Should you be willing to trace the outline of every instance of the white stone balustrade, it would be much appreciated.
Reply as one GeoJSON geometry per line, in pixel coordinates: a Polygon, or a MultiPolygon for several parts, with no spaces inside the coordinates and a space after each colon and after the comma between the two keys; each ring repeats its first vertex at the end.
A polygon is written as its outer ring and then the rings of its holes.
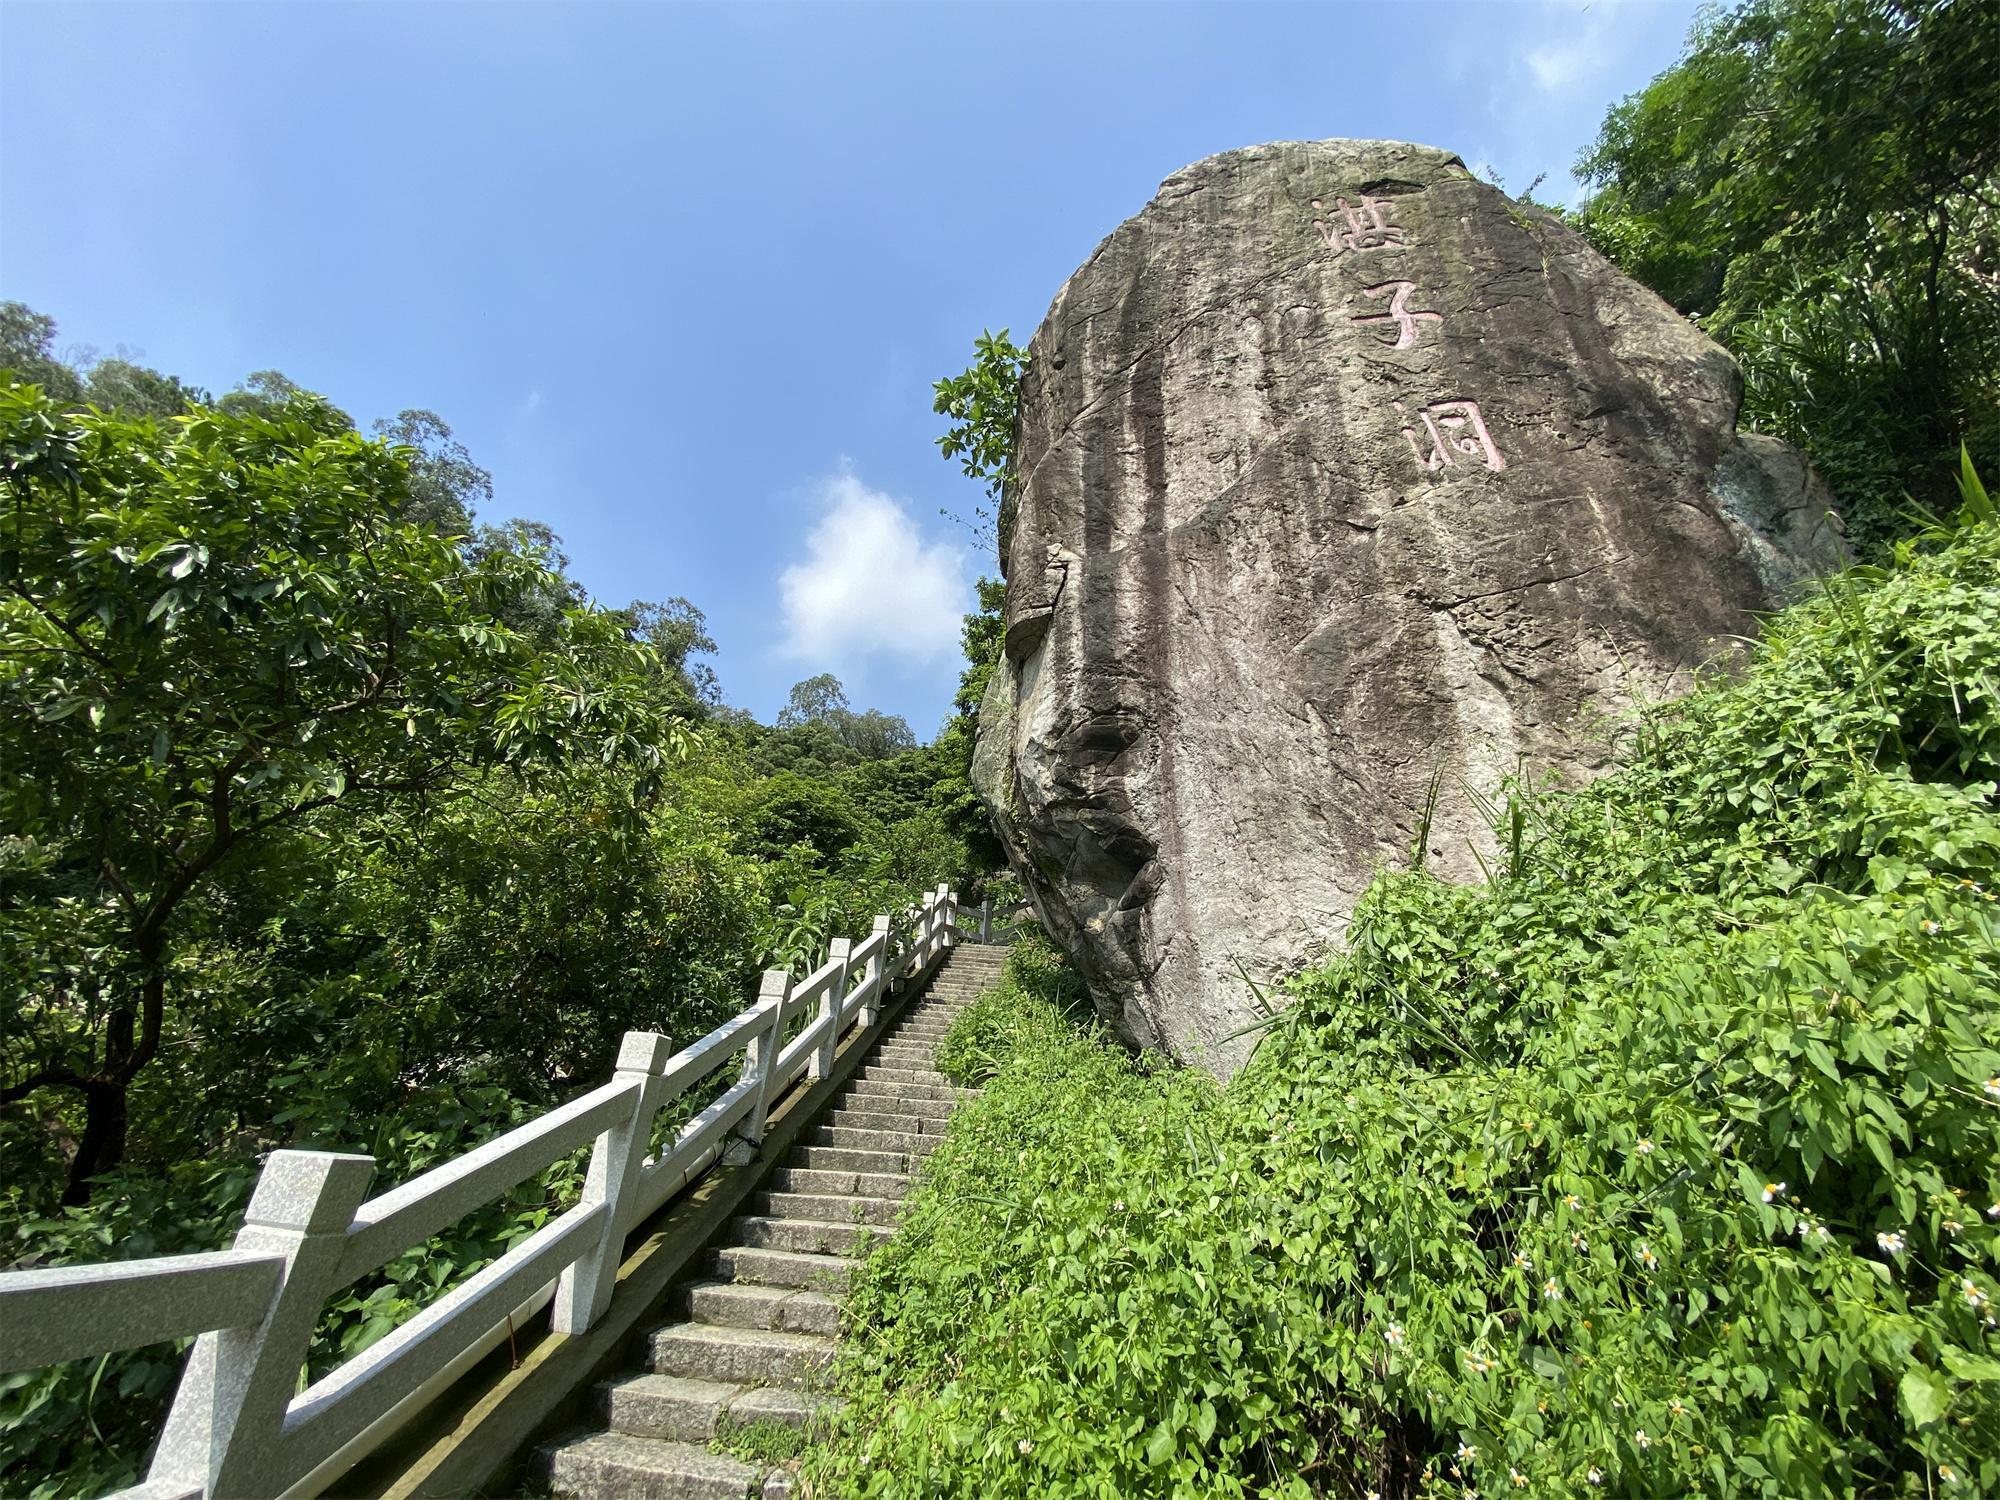
{"type": "Polygon", "coordinates": [[[827,1076],[842,1037],[878,1021],[888,980],[924,971],[954,938],[957,898],[942,885],[906,913],[913,936],[899,947],[886,914],[858,944],[837,939],[827,962],[802,979],[767,970],[755,1005],[673,1056],[657,1034],[626,1033],[612,1078],[602,1086],[423,1175],[368,1200],[372,1157],[284,1150],[269,1157],[233,1247],[225,1251],[0,1274],[0,1373],[196,1336],[146,1482],[124,1493],[128,1500],[243,1500],[313,1496],[411,1417],[553,1294],[552,1328],[578,1335],[604,1316],[628,1232],[678,1194],[734,1145],[754,1151],[772,1103],[796,1082],[827,1076]],[[327,1298],[574,1151],[595,1142],[582,1196],[574,1207],[301,1393],[296,1383],[327,1298]],[[647,1154],[657,1113],[741,1053],[738,1081],[687,1122],[657,1158],[647,1154]],[[814,1020],[787,1041],[787,1024],[813,1006],[814,1020]]]}

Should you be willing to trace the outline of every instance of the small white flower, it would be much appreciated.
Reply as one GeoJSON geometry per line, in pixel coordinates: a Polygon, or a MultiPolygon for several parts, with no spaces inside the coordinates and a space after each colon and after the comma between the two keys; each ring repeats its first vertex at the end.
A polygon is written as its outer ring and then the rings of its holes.
{"type": "Polygon", "coordinates": [[[1635,1431],[1634,1441],[1637,1447],[1643,1450],[1649,1449],[1651,1441],[1643,1429],[1635,1431]]]}
{"type": "Polygon", "coordinates": [[[1984,1091],[1989,1097],[2000,1098],[2000,1075],[1995,1075],[1985,1080],[1983,1087],[1984,1091]]]}
{"type": "Polygon", "coordinates": [[[1531,1258],[1520,1252],[1515,1252],[1512,1257],[1512,1265],[1518,1269],[1531,1269],[1533,1264],[1531,1258]]]}
{"type": "Polygon", "coordinates": [[[1571,1235],[1570,1240],[1573,1249],[1580,1254],[1586,1254],[1588,1250],[1587,1240],[1583,1234],[1576,1232],[1571,1235]]]}
{"type": "Polygon", "coordinates": [[[1563,1294],[1561,1289],[1555,1278],[1551,1277],[1545,1281],[1543,1293],[1546,1300],[1562,1300],[1563,1294]]]}
{"type": "Polygon", "coordinates": [[[1586,1478],[1588,1483],[1594,1486],[1601,1486],[1604,1481],[1603,1472],[1597,1467],[1593,1466],[1587,1472],[1586,1478]]]}
{"type": "Polygon", "coordinates": [[[1993,1219],[2000,1220],[2000,1201],[1997,1201],[1985,1211],[1988,1218],[1993,1219]]]}
{"type": "Polygon", "coordinates": [[[1515,1488],[1524,1488],[1527,1484],[1527,1478],[1516,1468],[1510,1466],[1509,1473],[1510,1481],[1515,1488]]]}
{"type": "Polygon", "coordinates": [[[1017,1442],[1017,1452],[1024,1457],[1032,1451],[1033,1445],[1030,1439],[1024,1437],[1017,1442]]]}
{"type": "Polygon", "coordinates": [[[1953,1467],[1947,1463],[1939,1463],[1938,1468],[1938,1474],[1940,1481],[1948,1485],[1957,1483],[1959,1476],[1953,1467]]]}
{"type": "Polygon", "coordinates": [[[1979,1286],[1970,1278],[1964,1278],[1961,1284],[1961,1293],[1967,1305],[1975,1310],[1985,1305],[1988,1300],[1987,1296],[1979,1286]]]}
{"type": "Polygon", "coordinates": [[[1658,1268],[1658,1257],[1646,1242],[1640,1242],[1636,1248],[1635,1254],[1642,1267],[1650,1272],[1658,1268]]]}
{"type": "Polygon", "coordinates": [[[1650,1138],[1639,1138],[1635,1148],[1637,1155],[1646,1156],[1652,1154],[1656,1148],[1650,1138]]]}
{"type": "Polygon", "coordinates": [[[1823,1242],[1830,1241],[1832,1237],[1830,1229],[1824,1223],[1815,1223],[1812,1228],[1812,1237],[1817,1241],[1823,1242]]]}
{"type": "Polygon", "coordinates": [[[1670,1400],[1668,1404],[1668,1409],[1671,1414],[1677,1416],[1685,1414],[1685,1406],[1678,1398],[1670,1400]]]}
{"type": "Polygon", "coordinates": [[[1383,1334],[1385,1341],[1392,1347],[1400,1347],[1405,1341],[1405,1331],[1402,1324],[1398,1323],[1392,1323],[1385,1329],[1383,1334]]]}
{"type": "Polygon", "coordinates": [[[1788,1184],[1781,1182],[1767,1183],[1764,1187],[1762,1195],[1763,1202],[1770,1203],[1785,1193],[1788,1184]]]}
{"type": "Polygon", "coordinates": [[[1878,1232],[1876,1239],[1879,1248],[1891,1255],[1900,1255],[1906,1250],[1906,1238],[1899,1232],[1878,1232]]]}
{"type": "Polygon", "coordinates": [[[1954,1219],[1943,1220],[1942,1227],[1947,1235],[1954,1238],[1960,1235],[1963,1229],[1963,1224],[1954,1219]]]}
{"type": "Polygon", "coordinates": [[[1566,1207],[1573,1211],[1578,1210],[1582,1207],[1582,1201],[1578,1195],[1572,1193],[1565,1196],[1564,1201],[1566,1207]]]}
{"type": "Polygon", "coordinates": [[[1461,1442],[1456,1451],[1456,1457],[1463,1461],[1470,1462],[1476,1461],[1477,1455],[1477,1447],[1461,1442]]]}
{"type": "Polygon", "coordinates": [[[1124,1200],[1120,1199],[1114,1202],[1114,1212],[1124,1213],[1126,1206],[1124,1200]]]}
{"type": "Polygon", "coordinates": [[[1920,924],[1925,935],[1936,935],[1941,929],[1940,925],[1936,920],[1927,919],[1920,924]]]}

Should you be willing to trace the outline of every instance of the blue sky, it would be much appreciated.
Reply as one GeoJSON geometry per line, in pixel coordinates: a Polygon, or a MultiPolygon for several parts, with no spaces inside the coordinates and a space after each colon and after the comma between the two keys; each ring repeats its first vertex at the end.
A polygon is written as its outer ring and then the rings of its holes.
{"type": "Polygon", "coordinates": [[[1692,0],[1491,0],[1471,4],[732,5],[49,4],[0,3],[0,293],[58,318],[62,343],[141,351],[144,361],[220,392],[265,367],[324,392],[363,422],[415,405],[439,412],[496,479],[488,520],[531,515],[562,533],[580,579],[605,603],[685,595],[709,615],[725,695],[768,720],[797,678],[835,670],[857,704],[903,714],[927,738],[945,713],[958,670],[957,620],[986,561],[940,509],[968,513],[976,490],[937,454],[929,382],[967,364],[974,334],[1008,325],[1024,343],[1065,278],[1178,167],[1254,141],[1343,135],[1411,139],[1452,149],[1517,192],[1546,171],[1544,194],[1569,192],[1568,166],[1612,103],[1674,61],[1696,7],[1692,0]]]}

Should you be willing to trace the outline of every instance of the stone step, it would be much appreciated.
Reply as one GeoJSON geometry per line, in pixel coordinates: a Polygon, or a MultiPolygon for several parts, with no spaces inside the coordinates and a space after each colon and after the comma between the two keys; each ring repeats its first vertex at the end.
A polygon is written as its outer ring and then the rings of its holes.
{"type": "Polygon", "coordinates": [[[856,1129],[840,1126],[820,1126],[813,1131],[810,1140],[811,1147],[825,1147],[842,1150],[891,1153],[921,1156],[934,1149],[940,1138],[918,1133],[856,1129]]]}
{"type": "Polygon", "coordinates": [[[801,1385],[832,1358],[835,1340],[826,1335],[681,1322],[655,1331],[649,1340],[653,1373],[731,1383],[801,1385]]]}
{"type": "Polygon", "coordinates": [[[740,1247],[778,1249],[820,1254],[860,1256],[890,1232],[883,1226],[851,1221],[823,1221],[750,1215],[732,1221],[733,1242],[740,1247]]]}
{"type": "Polygon", "coordinates": [[[934,1060],[925,1056],[921,1058],[884,1058],[877,1056],[870,1059],[870,1063],[877,1068],[909,1068],[915,1072],[934,1069],[934,1060]]]}
{"type": "Polygon", "coordinates": [[[761,1494],[765,1469],[690,1443],[611,1432],[597,1432],[540,1450],[530,1472],[552,1492],[576,1500],[742,1500],[761,1494]]]}
{"type": "Polygon", "coordinates": [[[845,1404],[834,1398],[815,1398],[797,1390],[778,1386],[754,1387],[673,1376],[645,1374],[602,1383],[597,1392],[598,1416],[613,1432],[686,1443],[704,1443],[714,1438],[725,1412],[734,1423],[769,1422],[795,1428],[804,1427],[817,1416],[833,1414],[845,1404]]]}
{"type": "Polygon", "coordinates": [[[898,1151],[856,1150],[819,1145],[807,1145],[795,1148],[790,1165],[810,1170],[852,1171],[857,1173],[910,1175],[912,1165],[908,1153],[898,1151]]]}
{"type": "Polygon", "coordinates": [[[946,1127],[946,1117],[903,1114],[884,1102],[865,1102],[866,1107],[837,1108],[823,1116],[826,1126],[914,1134],[940,1135],[946,1127]]]}
{"type": "Polygon", "coordinates": [[[862,1112],[880,1112],[942,1122],[948,1118],[958,1102],[911,1095],[898,1095],[874,1092],[864,1087],[849,1089],[833,1101],[835,1109],[862,1112]]]}
{"type": "Polygon", "coordinates": [[[975,1096],[978,1091],[958,1088],[954,1086],[912,1085],[890,1080],[861,1080],[849,1085],[848,1097],[890,1101],[902,1099],[924,1100],[951,1105],[975,1096]]]}
{"type": "Polygon", "coordinates": [[[877,1065],[870,1063],[859,1069],[856,1076],[863,1081],[872,1082],[878,1081],[926,1084],[935,1087],[950,1087],[949,1080],[934,1070],[918,1070],[877,1065]]]}
{"type": "Polygon", "coordinates": [[[845,1291],[854,1262],[846,1257],[747,1247],[723,1247],[712,1253],[715,1274],[737,1283],[810,1289],[834,1296],[845,1291]]]}
{"type": "Polygon", "coordinates": [[[705,1280],[678,1289],[675,1303],[689,1321],[727,1327],[772,1329],[798,1333],[831,1334],[838,1332],[839,1299],[819,1292],[788,1287],[705,1280]]]}
{"type": "Polygon", "coordinates": [[[814,1195],[837,1194],[898,1201],[907,1194],[909,1179],[906,1175],[784,1168],[773,1174],[770,1182],[776,1192],[814,1195]]]}
{"type": "Polygon", "coordinates": [[[800,1194],[779,1191],[762,1193],[753,1201],[759,1214],[766,1217],[803,1219],[832,1223],[852,1222],[883,1226],[892,1225],[901,1209],[901,1203],[895,1199],[843,1194],[800,1194]]]}

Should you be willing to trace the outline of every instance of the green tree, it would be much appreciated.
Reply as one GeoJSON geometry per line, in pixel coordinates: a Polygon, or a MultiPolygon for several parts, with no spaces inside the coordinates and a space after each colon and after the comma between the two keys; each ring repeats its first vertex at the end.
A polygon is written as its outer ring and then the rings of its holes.
{"type": "Polygon", "coordinates": [[[491,500],[493,492],[491,473],[476,463],[464,445],[454,439],[451,428],[435,413],[422,409],[405,409],[393,420],[379,419],[372,425],[375,434],[396,445],[409,448],[409,518],[452,536],[469,534],[478,506],[491,500]]]}
{"type": "Polygon", "coordinates": [[[775,861],[799,845],[807,846],[820,862],[831,861],[852,846],[862,835],[862,825],[853,804],[836,786],[792,772],[782,772],[767,779],[748,820],[747,852],[775,861]]]}
{"type": "Polygon", "coordinates": [[[52,351],[58,325],[53,318],[37,312],[18,301],[0,302],[0,374],[10,374],[21,381],[40,386],[51,398],[65,403],[82,400],[83,385],[75,371],[52,351]]]}
{"type": "Polygon", "coordinates": [[[619,612],[632,636],[652,648],[663,674],[676,679],[693,709],[707,717],[722,712],[721,689],[713,666],[693,660],[696,655],[716,652],[717,644],[707,628],[705,613],[685,598],[675,597],[662,603],[636,600],[619,612]]]}
{"type": "Polygon", "coordinates": [[[780,729],[795,728],[810,723],[827,721],[836,714],[848,711],[849,702],[839,678],[831,673],[822,673],[795,684],[790,692],[787,705],[779,712],[776,722],[780,729]]]}
{"type": "MultiPolygon", "coordinates": [[[[997,335],[988,330],[975,339],[975,360],[964,372],[934,382],[934,412],[949,418],[952,424],[937,441],[945,458],[959,457],[965,475],[985,483],[989,501],[996,505],[1002,502],[1012,462],[1020,382],[1028,364],[1026,352],[1012,343],[1004,327],[997,335]]],[[[996,539],[996,514],[988,505],[976,508],[973,529],[984,548],[991,551],[996,539]]]]}
{"type": "Polygon", "coordinates": [[[2000,448],[2000,284],[1994,279],[2000,220],[2000,9],[1991,0],[1755,0],[1698,21],[1683,61],[1614,108],[1576,170],[1595,189],[1578,222],[1597,246],[1732,348],[1746,366],[1746,418],[1799,443],[1817,460],[1866,539],[1891,528],[1889,515],[1909,489],[1934,506],[1945,505],[1961,439],[1989,463],[2000,448]]]}
{"type": "Polygon", "coordinates": [[[991,675],[1000,660],[1004,637],[1004,581],[986,576],[977,582],[978,608],[963,617],[961,640],[966,661],[953,702],[953,709],[933,747],[943,763],[934,794],[935,803],[949,830],[968,850],[970,862],[980,871],[1000,870],[1007,860],[988,812],[971,784],[971,768],[979,727],[979,715],[991,675]]]}
{"type": "Polygon", "coordinates": [[[199,388],[185,385],[181,380],[120,356],[94,361],[86,373],[84,398],[90,405],[129,416],[163,418],[181,415],[192,405],[207,405],[207,394],[199,388]]]}
{"type": "Polygon", "coordinates": [[[352,813],[423,804],[481,767],[548,768],[576,759],[640,767],[639,792],[660,760],[664,733],[633,646],[611,616],[572,609],[553,633],[532,638],[503,620],[510,603],[551,587],[544,568],[517,551],[469,559],[447,538],[403,518],[410,499],[407,455],[361,437],[323,401],[196,413],[164,423],[65,411],[47,397],[15,384],[0,399],[0,833],[10,851],[7,952],[35,955],[34,983],[11,991],[1,1104],[54,1090],[84,1105],[65,1198],[76,1203],[124,1155],[131,1083],[159,1053],[176,1002],[176,926],[191,896],[259,841],[337,803],[352,813]]]}
{"type": "Polygon", "coordinates": [[[787,706],[779,711],[777,726],[780,731],[797,731],[822,726],[839,744],[863,760],[876,760],[916,747],[915,736],[905,719],[876,710],[854,711],[837,676],[825,672],[793,685],[787,706]]]}

